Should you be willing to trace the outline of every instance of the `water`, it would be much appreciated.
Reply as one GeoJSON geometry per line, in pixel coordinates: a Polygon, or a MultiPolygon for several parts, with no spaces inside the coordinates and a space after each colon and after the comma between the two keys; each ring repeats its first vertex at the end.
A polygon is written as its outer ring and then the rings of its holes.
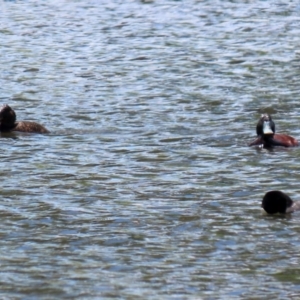
{"type": "Polygon", "coordinates": [[[300,139],[299,92],[300,7],[297,1],[116,1],[30,1],[2,1],[0,20],[0,99],[14,108],[19,120],[32,120],[43,124],[51,131],[51,135],[2,134],[0,228],[0,296],[4,299],[95,299],[103,298],[152,299],[298,299],[300,295],[299,214],[288,216],[267,216],[261,211],[260,202],[265,192],[272,189],[281,189],[297,200],[298,193],[300,149],[277,149],[270,151],[246,147],[255,136],[256,123],[262,111],[272,113],[278,132],[287,132],[300,139]]]}

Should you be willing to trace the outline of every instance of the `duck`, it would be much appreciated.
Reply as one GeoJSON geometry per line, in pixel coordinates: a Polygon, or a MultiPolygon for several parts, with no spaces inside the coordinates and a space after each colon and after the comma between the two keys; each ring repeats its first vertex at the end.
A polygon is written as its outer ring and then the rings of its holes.
{"type": "Polygon", "coordinates": [[[7,132],[16,131],[20,132],[37,133],[50,133],[50,131],[48,130],[43,126],[35,122],[27,121],[20,121],[16,122],[16,113],[9,105],[5,104],[0,108],[0,132],[7,132]]]}
{"type": "Polygon", "coordinates": [[[248,145],[251,146],[258,146],[266,148],[270,148],[275,146],[292,147],[297,146],[299,145],[298,141],[294,138],[288,135],[284,134],[279,134],[275,133],[275,123],[272,119],[271,115],[267,114],[262,114],[261,117],[258,122],[256,128],[257,138],[248,145]]]}
{"type": "Polygon", "coordinates": [[[278,213],[282,214],[291,213],[300,210],[300,202],[297,201],[295,202],[286,194],[284,192],[276,190],[272,190],[274,191],[270,191],[265,194],[262,200],[262,208],[269,214],[274,214],[278,213]]]}

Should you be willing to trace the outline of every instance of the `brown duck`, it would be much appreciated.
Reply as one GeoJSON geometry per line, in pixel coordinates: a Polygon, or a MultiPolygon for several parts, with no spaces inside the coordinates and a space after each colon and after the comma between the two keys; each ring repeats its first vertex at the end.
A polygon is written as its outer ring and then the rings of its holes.
{"type": "Polygon", "coordinates": [[[0,109],[0,131],[3,132],[17,131],[21,132],[40,133],[49,133],[49,131],[43,126],[35,122],[25,121],[20,121],[16,122],[16,115],[14,111],[9,105],[5,104],[0,109]]]}

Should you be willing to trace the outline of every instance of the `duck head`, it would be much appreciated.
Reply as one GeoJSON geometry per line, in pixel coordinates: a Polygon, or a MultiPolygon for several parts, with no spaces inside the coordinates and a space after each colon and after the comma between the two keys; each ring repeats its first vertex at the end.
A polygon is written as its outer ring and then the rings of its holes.
{"type": "Polygon", "coordinates": [[[293,211],[292,208],[293,202],[291,198],[287,195],[284,193],[280,191],[268,191],[264,196],[262,202],[262,206],[265,211],[269,214],[282,213],[280,214],[288,213],[293,211]]]}
{"type": "Polygon", "coordinates": [[[0,128],[3,129],[8,129],[14,126],[14,125],[16,121],[16,115],[14,111],[9,105],[5,104],[0,109],[0,128]]]}
{"type": "Polygon", "coordinates": [[[275,134],[275,124],[271,117],[271,115],[267,114],[263,114],[257,124],[256,131],[258,136],[267,135],[271,135],[275,134]]]}

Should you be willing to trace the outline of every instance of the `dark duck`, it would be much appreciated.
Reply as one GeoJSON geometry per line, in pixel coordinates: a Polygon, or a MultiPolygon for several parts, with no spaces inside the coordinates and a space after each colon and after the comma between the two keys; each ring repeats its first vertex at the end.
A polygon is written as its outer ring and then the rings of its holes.
{"type": "Polygon", "coordinates": [[[256,127],[257,137],[254,141],[249,144],[249,146],[260,146],[266,148],[270,148],[275,146],[279,146],[288,147],[298,146],[298,141],[294,138],[288,135],[284,134],[279,134],[275,133],[275,124],[271,117],[271,115],[267,114],[263,114],[258,122],[256,127]]]}
{"type": "Polygon", "coordinates": [[[14,111],[9,105],[5,104],[0,109],[0,131],[3,132],[17,131],[21,132],[36,133],[49,133],[49,131],[43,126],[35,122],[25,121],[16,121],[16,115],[14,111]]]}
{"type": "Polygon", "coordinates": [[[300,202],[295,202],[286,194],[280,191],[268,191],[264,196],[262,202],[262,207],[268,214],[272,214],[281,213],[279,214],[291,213],[295,211],[300,210],[300,202]]]}

